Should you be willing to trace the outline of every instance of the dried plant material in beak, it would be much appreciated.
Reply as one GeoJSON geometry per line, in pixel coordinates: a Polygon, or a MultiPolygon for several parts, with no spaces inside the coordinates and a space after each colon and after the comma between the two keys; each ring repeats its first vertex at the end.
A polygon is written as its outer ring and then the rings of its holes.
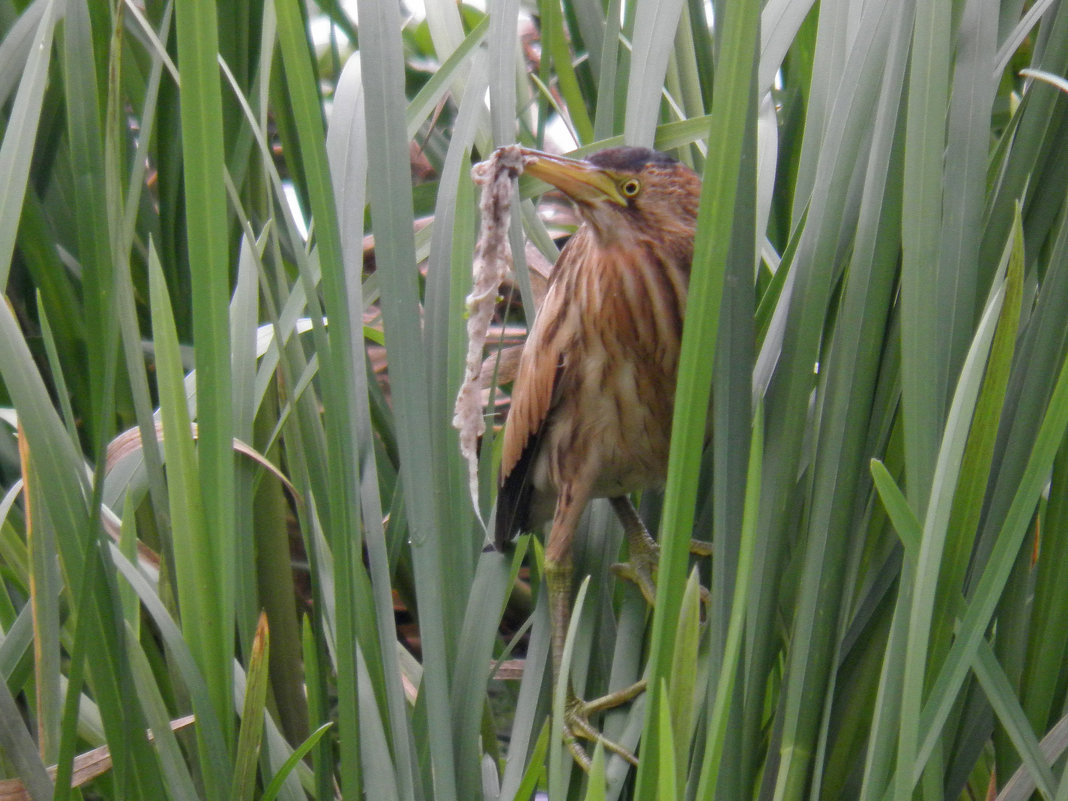
{"type": "Polygon", "coordinates": [[[478,440],[486,430],[479,381],[488,329],[495,309],[500,286],[506,277],[512,263],[508,240],[514,183],[530,159],[517,144],[496,149],[489,159],[474,166],[471,177],[483,188],[480,205],[481,228],[473,262],[473,289],[466,299],[468,347],[464,379],[456,400],[453,423],[460,433],[460,450],[468,465],[469,489],[476,515],[483,525],[478,499],[478,440]]]}

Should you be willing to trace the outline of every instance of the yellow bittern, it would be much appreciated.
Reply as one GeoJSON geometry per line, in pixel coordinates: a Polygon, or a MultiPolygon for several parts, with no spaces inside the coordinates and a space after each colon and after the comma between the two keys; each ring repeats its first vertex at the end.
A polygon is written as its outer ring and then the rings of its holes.
{"type": "MultiPolygon", "coordinates": [[[[609,497],[628,538],[631,563],[622,570],[652,601],[657,549],[627,495],[665,483],[678,361],[701,182],[690,168],[662,153],[645,148],[620,147],[599,152],[582,161],[523,149],[527,173],[557,187],[574,202],[583,222],[559,255],[544,301],[530,330],[515,380],[504,433],[495,534],[498,549],[519,533],[534,530],[552,520],[545,551],[551,620],[554,687],[558,682],[569,618],[573,535],[589,499],[609,497]]],[[[606,703],[583,705],[572,697],[564,732],[578,760],[584,759],[573,736],[598,737],[585,719],[587,711],[606,708],[641,692],[638,684],[633,692],[618,694],[606,703]]]]}

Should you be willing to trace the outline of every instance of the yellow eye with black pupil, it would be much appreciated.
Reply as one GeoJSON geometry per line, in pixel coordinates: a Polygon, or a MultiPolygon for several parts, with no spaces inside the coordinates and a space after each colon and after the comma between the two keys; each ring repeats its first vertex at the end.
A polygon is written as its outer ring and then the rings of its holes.
{"type": "Polygon", "coordinates": [[[639,193],[641,186],[640,182],[636,179],[630,179],[621,184],[621,190],[624,196],[628,198],[633,198],[639,193]]]}

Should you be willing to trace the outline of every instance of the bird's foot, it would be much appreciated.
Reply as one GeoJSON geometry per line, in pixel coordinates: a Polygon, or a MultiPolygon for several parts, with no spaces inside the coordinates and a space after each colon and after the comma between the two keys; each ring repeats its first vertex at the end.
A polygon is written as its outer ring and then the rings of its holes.
{"type": "MultiPolygon", "coordinates": [[[[632,537],[630,541],[630,558],[628,562],[612,564],[610,569],[617,577],[630,581],[636,585],[650,606],[655,606],[657,566],[659,562],[660,548],[657,542],[647,535],[632,537]]],[[[700,557],[712,556],[712,544],[705,541],[693,539],[690,542],[690,553],[700,557]]],[[[707,601],[707,590],[702,587],[702,599],[707,601]]]]}
{"type": "Polygon", "coordinates": [[[655,605],[656,587],[656,580],[660,549],[658,544],[649,537],[636,538],[631,541],[629,561],[621,563],[612,564],[610,568],[613,573],[620,578],[634,583],[641,592],[647,603],[651,606],[655,605]]]}
{"type": "Polygon", "coordinates": [[[572,756],[582,769],[588,772],[591,764],[590,758],[580,739],[588,740],[595,743],[600,742],[605,750],[622,758],[635,767],[638,763],[636,757],[629,749],[606,737],[590,723],[590,718],[597,713],[620,706],[632,700],[646,690],[646,680],[641,680],[629,686],[590,701],[582,701],[569,689],[565,707],[563,725],[563,738],[572,756]]]}

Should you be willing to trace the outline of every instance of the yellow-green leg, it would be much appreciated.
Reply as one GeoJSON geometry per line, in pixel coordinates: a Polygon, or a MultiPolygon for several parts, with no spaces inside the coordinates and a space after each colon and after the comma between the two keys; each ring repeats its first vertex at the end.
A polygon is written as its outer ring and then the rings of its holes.
{"type": "MultiPolygon", "coordinates": [[[[574,529],[586,499],[574,497],[567,487],[560,494],[546,549],[546,577],[550,608],[553,684],[554,692],[560,683],[566,638],[571,616],[571,588],[572,574],[571,541],[574,529]]],[[[591,760],[578,738],[601,742],[605,749],[636,765],[638,760],[629,750],[603,736],[589,721],[590,715],[625,704],[645,690],[645,682],[641,681],[620,690],[590,701],[578,699],[569,680],[566,690],[564,718],[562,725],[564,738],[570,752],[581,767],[588,770],[591,760]]]]}
{"type": "MultiPolygon", "coordinates": [[[[561,677],[566,637],[570,621],[572,568],[571,545],[574,529],[587,499],[573,495],[570,486],[561,490],[546,550],[546,574],[551,620],[553,688],[558,688],[561,677]]],[[[563,722],[564,738],[573,757],[584,769],[588,769],[590,762],[588,754],[579,742],[579,738],[601,742],[605,749],[636,765],[638,761],[629,750],[603,736],[589,721],[594,714],[617,707],[634,699],[646,689],[645,679],[591,701],[578,699],[569,681],[563,722]]],[[[649,534],[629,498],[621,496],[610,499],[628,539],[630,559],[627,563],[613,565],[611,570],[621,577],[634,582],[650,605],[655,603],[657,566],[659,559],[659,547],[649,534]]],[[[711,544],[695,540],[691,542],[690,552],[700,555],[710,555],[711,544]]]]}
{"type": "MultiPolygon", "coordinates": [[[[570,680],[567,685],[564,718],[562,725],[565,742],[574,759],[584,769],[589,770],[590,758],[578,739],[600,741],[606,750],[622,757],[632,764],[637,766],[637,759],[629,750],[604,736],[588,721],[592,715],[621,705],[628,702],[645,690],[645,681],[643,680],[620,690],[589,701],[584,701],[575,695],[570,680]]],[[[566,636],[570,621],[571,605],[570,590],[572,570],[570,555],[558,561],[546,560],[546,575],[550,605],[553,684],[554,691],[559,685],[562,672],[566,636]]]]}

